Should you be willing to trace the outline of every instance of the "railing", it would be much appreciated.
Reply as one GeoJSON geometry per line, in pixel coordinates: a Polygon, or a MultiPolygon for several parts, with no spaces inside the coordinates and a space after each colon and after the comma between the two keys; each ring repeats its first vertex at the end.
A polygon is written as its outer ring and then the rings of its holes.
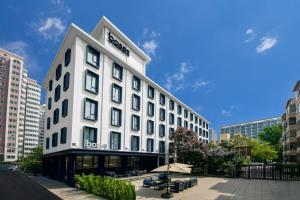
{"type": "Polygon", "coordinates": [[[236,176],[237,178],[258,179],[277,180],[292,181],[299,181],[300,179],[300,165],[239,165],[241,166],[236,166],[236,176]]]}

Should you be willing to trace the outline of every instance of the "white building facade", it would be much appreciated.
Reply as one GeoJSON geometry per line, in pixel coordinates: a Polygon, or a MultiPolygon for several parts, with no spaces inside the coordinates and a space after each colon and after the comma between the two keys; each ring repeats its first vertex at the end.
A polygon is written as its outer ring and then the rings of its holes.
{"type": "Polygon", "coordinates": [[[43,146],[44,142],[44,138],[45,122],[45,110],[46,106],[47,105],[43,104],[41,106],[40,104],[39,117],[39,133],[38,142],[38,146],[43,146]]]}
{"type": "Polygon", "coordinates": [[[199,139],[208,142],[209,121],[194,111],[146,76],[146,66],[151,59],[104,16],[99,22],[91,34],[86,33],[75,25],[71,25],[63,42],[43,82],[43,86],[46,90],[45,133],[44,139],[45,173],[51,177],[58,178],[72,184],[72,175],[82,172],[100,174],[110,171],[121,173],[127,170],[149,170],[165,163],[166,155],[172,142],[170,138],[177,127],[185,127],[193,130],[199,135],[199,139]]]}

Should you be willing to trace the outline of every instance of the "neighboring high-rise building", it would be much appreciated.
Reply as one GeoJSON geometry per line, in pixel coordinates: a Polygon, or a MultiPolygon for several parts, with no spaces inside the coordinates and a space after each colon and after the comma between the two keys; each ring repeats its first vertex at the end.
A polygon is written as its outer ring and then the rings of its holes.
{"type": "Polygon", "coordinates": [[[214,143],[212,144],[217,144],[217,136],[216,132],[214,128],[210,128],[209,131],[209,142],[214,143]]]}
{"type": "Polygon", "coordinates": [[[229,125],[221,127],[220,134],[220,138],[222,134],[228,135],[226,134],[229,134],[231,138],[232,137],[235,135],[239,135],[240,134],[246,136],[250,138],[257,138],[259,133],[263,131],[265,129],[263,128],[270,127],[276,125],[281,124],[281,117],[273,117],[275,118],[270,118],[259,120],[247,122],[239,123],[240,124],[229,125]]]}
{"type": "Polygon", "coordinates": [[[208,139],[209,121],[197,113],[146,76],[146,64],[150,62],[150,58],[113,24],[103,16],[91,34],[85,32],[72,23],[59,50],[43,82],[43,86],[46,90],[46,119],[44,143],[44,173],[54,178],[58,178],[71,184],[73,176],[84,171],[86,173],[103,174],[110,171],[119,172],[130,170],[149,170],[165,163],[166,155],[172,142],[170,138],[177,127],[184,127],[194,130],[200,139],[207,143],[208,139]]]}
{"type": "Polygon", "coordinates": [[[288,100],[286,106],[286,110],[282,117],[283,131],[283,152],[284,162],[287,164],[296,164],[296,163],[300,164],[300,81],[298,81],[294,87],[295,97],[288,100]]]}
{"type": "Polygon", "coordinates": [[[39,140],[38,144],[39,146],[43,146],[44,134],[45,117],[45,109],[46,105],[44,104],[42,105],[40,105],[39,120],[39,136],[38,140],[39,140]]]}
{"type": "Polygon", "coordinates": [[[26,141],[26,131],[32,128],[31,126],[36,126],[36,124],[30,122],[26,123],[26,120],[32,121],[31,116],[26,116],[27,105],[30,111],[34,112],[31,107],[32,105],[26,101],[30,99],[30,95],[32,91],[30,91],[28,82],[32,81],[27,78],[27,71],[24,67],[24,59],[17,55],[2,49],[0,49],[0,161],[5,161],[9,162],[21,159],[24,155],[25,149],[29,148],[27,144],[31,144],[32,137],[27,134],[28,138],[26,141]],[[29,90],[30,92],[29,96],[26,95],[29,90]]]}

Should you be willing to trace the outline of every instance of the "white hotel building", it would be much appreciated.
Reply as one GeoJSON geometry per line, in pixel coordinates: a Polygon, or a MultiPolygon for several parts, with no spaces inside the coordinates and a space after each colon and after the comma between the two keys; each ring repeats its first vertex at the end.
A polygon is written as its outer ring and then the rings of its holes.
{"type": "Polygon", "coordinates": [[[172,142],[169,138],[177,127],[185,127],[193,130],[199,134],[199,139],[208,142],[209,121],[194,111],[146,76],[146,65],[150,62],[150,58],[135,44],[104,16],[99,22],[90,35],[75,25],[71,25],[59,50],[43,82],[43,86],[46,90],[46,99],[44,149],[44,174],[72,184],[74,174],[85,172],[86,173],[103,174],[108,171],[122,172],[135,169],[144,170],[150,170],[165,163],[165,155],[169,150],[169,146],[172,142]]]}

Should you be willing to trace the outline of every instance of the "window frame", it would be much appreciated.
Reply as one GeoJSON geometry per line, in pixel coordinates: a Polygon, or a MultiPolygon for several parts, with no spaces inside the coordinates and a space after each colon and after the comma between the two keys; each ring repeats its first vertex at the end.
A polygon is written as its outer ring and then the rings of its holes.
{"type": "Polygon", "coordinates": [[[85,98],[84,101],[84,114],[83,112],[84,116],[83,114],[85,120],[96,121],[98,120],[98,102],[89,98],[85,98]],[[95,119],[88,118],[86,115],[87,107],[86,109],[86,104],[87,102],[94,103],[95,103],[95,113],[93,114],[95,117],[95,119]]]}
{"type": "Polygon", "coordinates": [[[155,91],[154,87],[153,87],[149,85],[148,84],[148,89],[147,94],[148,98],[153,99],[155,98],[155,91]],[[153,92],[152,96],[151,94],[150,90],[151,91],[153,92]]]}
{"type": "MultiPolygon", "coordinates": [[[[99,92],[99,75],[90,70],[87,69],[85,72],[85,91],[95,94],[98,94],[99,92]],[[91,87],[92,89],[87,88],[87,79],[89,75],[91,78],[95,78],[96,80],[96,86],[95,90],[97,91],[92,91],[94,90],[91,90],[95,88],[91,87]]],[[[90,85],[92,85],[91,83],[90,85]]]]}
{"type": "Polygon", "coordinates": [[[60,137],[60,144],[66,144],[67,140],[67,129],[68,128],[64,127],[62,128],[60,134],[61,132],[60,137]]]}
{"type": "Polygon", "coordinates": [[[122,81],[123,81],[123,67],[115,62],[113,62],[112,73],[112,77],[117,80],[122,81]],[[115,69],[120,70],[120,77],[116,77],[114,74],[114,71],[115,69]]]}
{"type": "Polygon", "coordinates": [[[166,126],[163,124],[159,124],[159,137],[165,137],[165,132],[166,126]],[[162,131],[162,132],[161,133],[161,131],[162,131]]]}
{"type": "Polygon", "coordinates": [[[111,101],[115,102],[116,103],[121,104],[122,102],[122,87],[119,85],[115,83],[112,84],[111,97],[111,101]],[[120,88],[120,94],[119,92],[120,95],[119,100],[115,100],[113,99],[114,95],[113,96],[114,92],[114,87],[118,88],[119,90],[120,88]]]}
{"type": "Polygon", "coordinates": [[[70,73],[68,72],[66,72],[64,76],[63,83],[63,91],[67,91],[69,87],[70,83],[70,73]]]}
{"type": "Polygon", "coordinates": [[[110,133],[110,150],[120,150],[121,148],[121,133],[120,132],[112,131],[110,133]],[[112,138],[113,140],[113,135],[118,135],[118,145],[117,146],[119,147],[115,148],[111,148],[113,147],[113,143],[111,142],[113,142],[112,138]]]}
{"type": "Polygon", "coordinates": [[[131,138],[131,151],[139,151],[140,149],[140,137],[138,136],[132,135],[131,138]],[[133,145],[135,144],[133,144],[134,140],[134,139],[137,139],[137,149],[135,149],[133,145]]]}
{"type": "Polygon", "coordinates": [[[57,147],[58,139],[58,133],[56,132],[52,134],[52,145],[50,146],[54,147],[57,147]]]}
{"type": "Polygon", "coordinates": [[[131,130],[134,131],[140,131],[140,116],[133,114],[131,118],[131,130]],[[134,123],[132,122],[134,122],[134,118],[138,119],[137,122],[137,127],[134,127],[134,123]]]}
{"type": "Polygon", "coordinates": [[[160,105],[164,106],[166,102],[166,98],[164,94],[160,93],[160,96],[159,101],[160,105]]]}
{"type": "Polygon", "coordinates": [[[155,114],[155,104],[151,102],[147,102],[147,115],[151,117],[153,117],[155,114]],[[153,110],[152,108],[152,113],[150,113],[150,109],[149,109],[152,105],[153,110]]]}
{"type": "Polygon", "coordinates": [[[97,144],[98,133],[98,129],[93,127],[85,126],[84,125],[82,132],[83,130],[82,137],[82,144],[83,142],[82,146],[85,147],[87,147],[85,143],[85,141],[92,142],[90,143],[95,143],[97,144]],[[93,141],[88,140],[84,140],[87,138],[90,139],[91,137],[91,132],[92,130],[94,134],[93,141]],[[85,131],[89,130],[88,131],[88,132],[85,131]],[[85,135],[88,134],[88,136],[85,135]]]}
{"type": "Polygon", "coordinates": [[[154,121],[152,120],[147,120],[147,134],[149,135],[153,135],[154,133],[154,121]],[[151,129],[149,128],[152,127],[151,129]]]}
{"type": "Polygon", "coordinates": [[[159,120],[161,121],[165,121],[166,117],[166,112],[164,108],[160,108],[159,113],[159,120]],[[163,112],[163,116],[162,114],[163,112]]]}
{"type": "Polygon", "coordinates": [[[136,90],[136,91],[140,92],[141,88],[141,79],[134,75],[133,74],[132,81],[132,89],[136,90]],[[135,84],[134,83],[136,80],[138,84],[138,88],[135,88],[135,84]]]}
{"type": "Polygon", "coordinates": [[[68,99],[64,99],[62,102],[62,117],[64,117],[68,116],[68,99]]]}
{"type": "Polygon", "coordinates": [[[60,78],[62,74],[62,66],[63,65],[59,64],[58,65],[55,72],[55,79],[57,82],[60,78]]]}
{"type": "Polygon", "coordinates": [[[122,125],[122,110],[115,107],[112,107],[111,110],[111,125],[117,127],[123,126],[122,125]],[[115,111],[119,113],[118,120],[118,124],[114,124],[113,121],[113,112],[115,111]]]}
{"type": "Polygon", "coordinates": [[[71,50],[72,49],[68,48],[65,53],[64,62],[65,67],[69,67],[68,66],[71,62],[71,50]]]}
{"type": "Polygon", "coordinates": [[[91,46],[89,45],[87,45],[86,52],[86,63],[98,69],[100,68],[100,57],[101,53],[97,50],[91,46]],[[95,56],[97,57],[97,62],[96,64],[89,62],[88,58],[88,54],[90,53],[95,56]],[[98,55],[95,55],[96,54],[98,55]]]}
{"type": "Polygon", "coordinates": [[[141,105],[141,100],[140,96],[136,94],[132,94],[132,109],[136,111],[140,111],[141,105]],[[135,108],[134,103],[134,98],[136,98],[138,102],[138,104],[137,108],[135,108]]]}
{"type": "Polygon", "coordinates": [[[57,85],[55,89],[54,100],[56,102],[58,102],[60,100],[61,94],[61,85],[57,85]]]}
{"type": "Polygon", "coordinates": [[[59,109],[58,108],[54,110],[53,115],[53,123],[55,126],[58,122],[59,124],[59,109]]]}

